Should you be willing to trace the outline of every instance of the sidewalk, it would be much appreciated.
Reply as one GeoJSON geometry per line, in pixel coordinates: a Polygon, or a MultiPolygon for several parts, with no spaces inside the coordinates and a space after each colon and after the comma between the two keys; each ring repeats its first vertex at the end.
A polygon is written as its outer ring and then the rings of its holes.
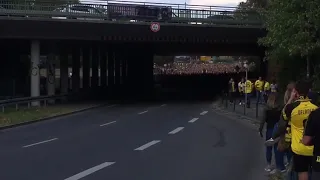
{"type": "Polygon", "coordinates": [[[72,113],[85,110],[88,109],[100,106],[104,104],[100,102],[82,102],[80,103],[56,104],[52,105],[37,107],[32,107],[30,108],[26,107],[22,107],[17,111],[14,107],[10,107],[6,108],[4,113],[0,111],[0,128],[2,128],[20,124],[29,123],[40,120],[52,118],[54,117],[72,113]]]}
{"type": "Polygon", "coordinates": [[[251,102],[251,107],[245,109],[245,107],[242,103],[242,105],[239,105],[239,100],[237,100],[235,104],[229,102],[224,100],[223,103],[224,104],[219,105],[226,110],[231,112],[235,112],[235,113],[250,117],[258,120],[263,116],[263,111],[265,107],[265,105],[263,104],[258,104],[258,107],[255,100],[251,102]]]}

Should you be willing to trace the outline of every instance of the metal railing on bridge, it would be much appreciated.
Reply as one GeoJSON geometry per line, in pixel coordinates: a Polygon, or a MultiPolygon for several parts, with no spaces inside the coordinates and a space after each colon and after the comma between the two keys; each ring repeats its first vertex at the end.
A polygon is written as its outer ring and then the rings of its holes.
{"type": "Polygon", "coordinates": [[[124,1],[93,1],[85,0],[80,3],[70,3],[66,0],[37,1],[31,0],[0,0],[0,16],[5,17],[44,18],[57,19],[69,19],[90,21],[95,20],[108,22],[112,21],[133,23],[150,22],[180,23],[187,24],[222,24],[257,25],[261,25],[262,23],[260,15],[254,11],[246,11],[240,10],[235,7],[211,6],[198,5],[176,4],[153,3],[124,1]]]}

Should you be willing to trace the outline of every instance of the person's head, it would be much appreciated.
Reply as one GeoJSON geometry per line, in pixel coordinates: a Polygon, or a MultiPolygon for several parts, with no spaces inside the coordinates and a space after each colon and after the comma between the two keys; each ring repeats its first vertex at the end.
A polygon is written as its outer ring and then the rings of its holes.
{"type": "Polygon", "coordinates": [[[268,97],[267,103],[267,107],[270,108],[277,108],[279,106],[277,94],[275,93],[271,93],[268,97]]]}
{"type": "Polygon", "coordinates": [[[245,78],[243,78],[242,77],[241,82],[244,82],[245,80],[245,78]]]}
{"type": "Polygon", "coordinates": [[[261,75],[258,79],[261,81],[262,79],[261,75]]]}
{"type": "Polygon", "coordinates": [[[233,78],[230,78],[230,82],[233,82],[234,81],[233,78]]]}
{"type": "Polygon", "coordinates": [[[299,97],[301,96],[306,97],[308,95],[309,91],[310,90],[312,85],[311,84],[311,83],[307,81],[301,80],[302,81],[298,81],[295,86],[294,91],[296,92],[296,96],[299,97]]]}

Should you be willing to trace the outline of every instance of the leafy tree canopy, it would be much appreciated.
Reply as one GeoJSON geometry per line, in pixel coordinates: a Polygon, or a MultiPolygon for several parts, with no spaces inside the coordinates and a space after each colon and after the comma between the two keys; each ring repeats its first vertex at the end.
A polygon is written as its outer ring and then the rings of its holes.
{"type": "Polygon", "coordinates": [[[320,10],[320,1],[314,0],[307,0],[303,1],[293,0],[269,0],[267,8],[263,12],[265,20],[265,25],[267,29],[268,33],[266,37],[262,38],[259,43],[270,48],[268,53],[270,54],[276,55],[283,51],[290,55],[294,55],[307,56],[313,54],[320,46],[319,40],[320,10]]]}

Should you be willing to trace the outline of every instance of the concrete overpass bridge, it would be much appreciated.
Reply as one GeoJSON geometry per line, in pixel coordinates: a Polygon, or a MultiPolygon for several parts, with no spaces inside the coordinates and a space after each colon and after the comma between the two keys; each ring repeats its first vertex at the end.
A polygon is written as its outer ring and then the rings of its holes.
{"type": "MultiPolygon", "coordinates": [[[[8,62],[19,62],[22,56],[29,57],[31,64],[30,92],[32,96],[37,96],[41,93],[39,89],[40,79],[39,67],[41,54],[48,57],[47,64],[59,65],[60,71],[60,90],[62,94],[68,91],[68,65],[72,65],[72,91],[78,92],[81,88],[85,89],[98,87],[119,88],[125,86],[137,88],[135,90],[142,93],[149,92],[153,85],[153,55],[178,55],[182,54],[215,55],[254,55],[263,56],[265,50],[257,45],[257,40],[266,34],[258,15],[252,12],[239,13],[230,7],[215,7],[155,4],[116,2],[108,1],[108,3],[96,2],[89,4],[66,4],[59,6],[52,2],[36,4],[25,1],[21,3],[13,3],[16,1],[9,1],[0,5],[0,40],[1,50],[5,60],[13,59],[8,62]],[[90,78],[90,67],[92,71],[92,78],[90,78]],[[80,68],[82,72],[82,78],[80,78],[80,68]]],[[[48,85],[48,94],[54,94],[54,85],[48,85]]]]}

